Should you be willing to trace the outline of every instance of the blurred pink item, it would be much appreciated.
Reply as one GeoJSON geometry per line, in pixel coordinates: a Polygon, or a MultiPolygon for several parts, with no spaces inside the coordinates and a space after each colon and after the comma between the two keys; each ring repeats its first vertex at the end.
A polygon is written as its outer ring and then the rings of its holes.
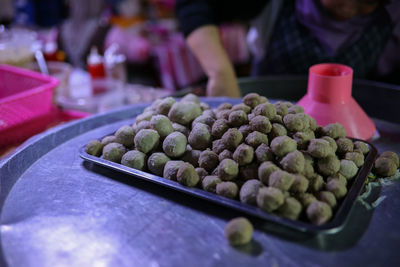
{"type": "Polygon", "coordinates": [[[105,45],[106,49],[113,44],[118,44],[119,48],[119,52],[126,56],[128,61],[134,63],[142,63],[148,60],[150,56],[151,45],[148,39],[140,35],[138,29],[136,32],[133,28],[129,29],[123,29],[120,27],[112,27],[107,36],[105,41],[105,45]]]}
{"type": "Polygon", "coordinates": [[[305,109],[305,112],[315,118],[318,124],[324,126],[330,123],[334,123],[339,122],[344,126],[347,132],[348,136],[366,140],[370,138],[374,135],[376,128],[373,122],[357,103],[351,95],[352,91],[352,84],[353,72],[352,68],[344,65],[326,63],[328,64],[319,64],[312,66],[309,70],[309,76],[307,94],[297,103],[305,109]]]}
{"type": "Polygon", "coordinates": [[[162,86],[170,90],[175,90],[176,86],[183,87],[191,84],[203,78],[205,75],[199,63],[185,43],[182,34],[175,34],[171,36],[169,41],[155,47],[154,52],[158,64],[162,82],[162,86]]]}
{"type": "Polygon", "coordinates": [[[224,46],[231,61],[235,64],[245,63],[249,61],[250,57],[249,51],[246,40],[247,30],[243,25],[237,24],[226,24],[219,27],[220,31],[221,40],[223,45],[224,46]]]}
{"type": "MultiPolygon", "coordinates": [[[[15,67],[0,64],[0,146],[14,141],[18,134],[16,128],[30,121],[49,113],[52,103],[52,95],[54,88],[58,85],[58,81],[52,77],[43,75],[39,73],[15,67]]],[[[25,132],[29,133],[31,129],[24,129],[25,132]]]]}

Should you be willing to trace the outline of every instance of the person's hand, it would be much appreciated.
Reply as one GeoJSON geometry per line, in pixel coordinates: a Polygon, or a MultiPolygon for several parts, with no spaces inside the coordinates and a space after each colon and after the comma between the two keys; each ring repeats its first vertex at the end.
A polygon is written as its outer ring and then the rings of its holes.
{"type": "Polygon", "coordinates": [[[235,97],[239,97],[241,96],[237,81],[237,79],[233,71],[229,67],[224,70],[224,71],[214,75],[210,75],[207,85],[207,96],[220,96],[235,97]]]}
{"type": "Polygon", "coordinates": [[[219,96],[240,97],[240,93],[237,82],[236,76],[232,65],[221,41],[218,28],[213,25],[205,25],[192,32],[186,39],[189,46],[196,57],[199,61],[209,79],[207,87],[207,96],[219,96]]]}

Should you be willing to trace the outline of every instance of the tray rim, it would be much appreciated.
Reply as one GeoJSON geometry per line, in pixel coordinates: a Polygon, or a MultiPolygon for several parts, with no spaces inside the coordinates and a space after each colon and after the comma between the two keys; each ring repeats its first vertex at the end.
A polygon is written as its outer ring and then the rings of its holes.
{"type": "Polygon", "coordinates": [[[372,168],[375,159],[378,153],[376,147],[367,141],[355,138],[347,137],[354,141],[361,141],[367,143],[370,149],[364,161],[364,165],[359,170],[356,176],[352,180],[352,184],[345,197],[341,202],[340,206],[336,211],[332,220],[325,224],[321,225],[315,225],[305,222],[296,220],[292,220],[268,213],[255,206],[243,203],[235,199],[231,199],[211,193],[199,188],[193,188],[182,185],[175,181],[164,178],[147,172],[134,169],[124,165],[106,160],[86,153],[86,144],[80,147],[79,152],[79,156],[84,160],[109,169],[160,185],[216,204],[227,207],[270,222],[288,227],[294,230],[306,233],[321,234],[333,234],[341,230],[345,225],[350,214],[351,210],[355,203],[372,168]]]}

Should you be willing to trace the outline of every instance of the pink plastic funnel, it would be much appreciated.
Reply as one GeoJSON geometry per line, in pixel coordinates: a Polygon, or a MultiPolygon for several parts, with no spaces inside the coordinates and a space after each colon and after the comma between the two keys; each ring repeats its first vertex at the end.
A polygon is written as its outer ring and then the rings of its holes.
{"type": "Polygon", "coordinates": [[[346,128],[348,136],[366,140],[372,137],[376,130],[375,125],[354,99],[351,95],[352,89],[352,83],[353,69],[347,66],[338,64],[319,64],[312,66],[309,70],[309,75],[307,93],[297,104],[304,108],[305,112],[315,118],[318,124],[323,126],[332,123],[339,122],[346,128]]]}

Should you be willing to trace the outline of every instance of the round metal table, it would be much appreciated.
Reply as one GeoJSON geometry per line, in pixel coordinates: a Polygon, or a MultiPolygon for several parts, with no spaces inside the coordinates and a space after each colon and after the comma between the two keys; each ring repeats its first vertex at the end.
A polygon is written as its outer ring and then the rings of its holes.
{"type": "MultiPolygon", "coordinates": [[[[224,236],[224,227],[231,218],[243,215],[236,211],[208,202],[85,162],[79,157],[78,149],[92,139],[111,133],[120,126],[132,122],[134,117],[142,111],[145,105],[128,107],[63,125],[51,130],[29,141],[10,157],[0,163],[1,199],[1,266],[207,266],[400,266],[397,250],[400,243],[400,213],[400,182],[396,181],[381,188],[375,188],[370,197],[371,202],[381,195],[388,196],[375,210],[368,210],[357,201],[343,230],[335,234],[310,235],[293,231],[250,217],[255,227],[253,241],[244,247],[236,248],[229,246],[224,236]]],[[[293,78],[280,79],[272,77],[261,80],[241,80],[241,87],[244,92],[256,89],[268,97],[294,100],[305,93],[304,78],[293,78]]],[[[365,110],[374,116],[381,138],[372,142],[380,151],[391,150],[400,153],[400,129],[399,118],[392,119],[393,107],[371,113],[369,105],[365,110]]],[[[384,106],[388,103],[400,103],[400,91],[396,88],[379,84],[363,84],[362,80],[355,88],[354,95],[362,95],[357,99],[365,109],[365,103],[374,106],[384,106]],[[365,92],[375,86],[379,92],[367,96],[365,92]],[[396,98],[379,98],[382,93],[396,98]]],[[[230,99],[205,99],[212,107],[226,101],[238,101],[230,99]]]]}

